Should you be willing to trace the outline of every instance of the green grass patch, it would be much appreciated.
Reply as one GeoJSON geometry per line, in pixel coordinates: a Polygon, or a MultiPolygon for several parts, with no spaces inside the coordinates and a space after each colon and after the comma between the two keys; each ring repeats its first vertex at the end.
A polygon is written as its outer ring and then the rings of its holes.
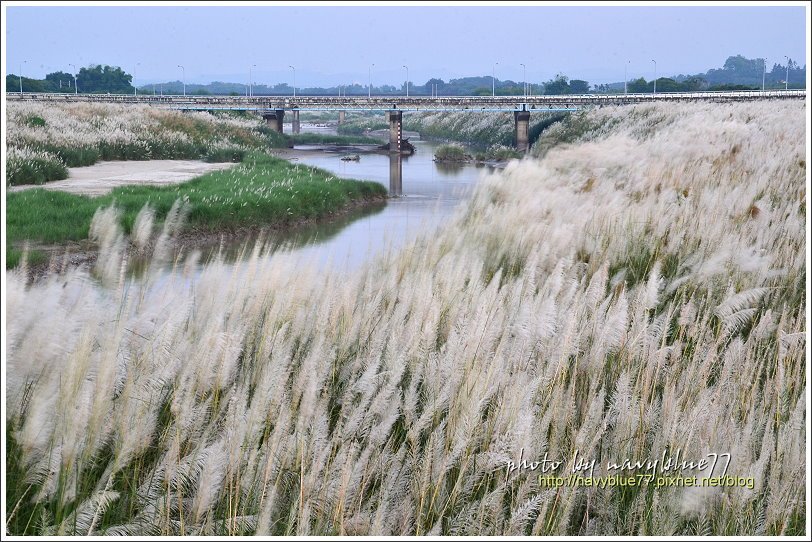
{"type": "Polygon", "coordinates": [[[60,161],[46,155],[40,155],[27,158],[9,157],[7,168],[7,181],[9,185],[17,185],[30,184],[37,185],[54,180],[58,180],[67,178],[68,172],[64,164],[60,161]]]}
{"type": "Polygon", "coordinates": [[[34,127],[41,127],[46,125],[46,121],[43,118],[36,115],[30,115],[26,120],[26,125],[34,127]]]}
{"type": "Polygon", "coordinates": [[[325,144],[344,145],[367,144],[381,144],[381,140],[377,138],[359,135],[341,135],[310,133],[304,133],[290,136],[291,140],[295,145],[310,144],[325,144]]]}
{"type": "MultiPolygon", "coordinates": [[[[21,262],[23,258],[23,250],[8,246],[6,253],[7,260],[6,265],[8,269],[16,268],[21,262]]],[[[25,256],[28,265],[38,265],[47,261],[48,257],[44,252],[37,250],[29,250],[25,256]]]]}
{"type": "Polygon", "coordinates": [[[467,154],[465,150],[462,146],[454,144],[449,144],[438,147],[435,153],[435,159],[439,161],[454,161],[463,162],[471,159],[471,156],[467,154]]]}
{"type": "MultiPolygon", "coordinates": [[[[353,201],[383,198],[387,189],[377,182],[340,179],[324,170],[307,166],[293,165],[284,160],[261,154],[251,154],[241,166],[227,170],[212,172],[182,184],[160,187],[134,185],[117,188],[107,195],[96,198],[40,189],[35,189],[7,194],[7,243],[9,247],[26,240],[36,243],[57,243],[87,239],[92,216],[98,208],[114,204],[122,210],[122,225],[128,234],[138,212],[147,202],[155,209],[157,218],[161,221],[178,198],[186,199],[192,207],[184,228],[194,231],[231,231],[245,227],[276,226],[283,227],[299,220],[321,217],[340,209],[353,201]]],[[[20,262],[10,247],[7,251],[8,262],[20,262]]]]}

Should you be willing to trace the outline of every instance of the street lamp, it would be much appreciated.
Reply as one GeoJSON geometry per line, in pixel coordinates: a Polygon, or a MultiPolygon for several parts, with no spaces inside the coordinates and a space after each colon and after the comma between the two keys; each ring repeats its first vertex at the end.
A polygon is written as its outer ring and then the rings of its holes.
{"type": "Polygon", "coordinates": [[[654,81],[653,94],[656,94],[656,90],[657,72],[656,61],[654,60],[651,61],[654,63],[654,81]]]}
{"type": "Polygon", "coordinates": [[[74,83],[75,95],[78,94],[77,73],[76,66],[73,64],[69,64],[69,66],[72,66],[74,71],[74,83]]]}
{"type": "Polygon", "coordinates": [[[627,94],[627,68],[629,63],[630,65],[630,60],[628,60],[626,65],[624,65],[624,94],[627,94]]]}
{"type": "Polygon", "coordinates": [[[253,88],[252,71],[253,67],[256,67],[255,63],[254,65],[249,66],[249,96],[253,97],[253,88]]]}
{"type": "Polygon", "coordinates": [[[788,86],[789,66],[789,60],[790,60],[788,56],[784,56],[787,61],[786,71],[785,84],[785,90],[788,90],[788,86]]]}
{"type": "Polygon", "coordinates": [[[492,73],[492,96],[495,97],[495,66],[499,64],[497,61],[493,66],[492,73]]]}
{"type": "Polygon", "coordinates": [[[27,60],[25,60],[20,63],[19,73],[20,71],[19,81],[20,79],[20,93],[22,96],[23,92],[22,73],[22,64],[27,63],[27,60]]]}
{"type": "Polygon", "coordinates": [[[180,65],[176,66],[182,69],[183,85],[183,96],[186,96],[185,76],[185,70],[184,66],[180,65]]]}
{"type": "Polygon", "coordinates": [[[375,66],[373,62],[369,68],[369,74],[368,93],[368,97],[371,98],[371,76],[372,68],[375,66]]]}
{"type": "Polygon", "coordinates": [[[525,99],[527,97],[527,93],[526,72],[526,68],[525,64],[520,63],[520,64],[523,68],[523,85],[525,99]]]}
{"type": "Polygon", "coordinates": [[[134,91],[134,95],[137,96],[137,86],[136,82],[137,76],[137,67],[140,66],[140,63],[136,63],[136,67],[134,69],[133,81],[134,91]]]}
{"type": "Polygon", "coordinates": [[[762,87],[762,92],[766,91],[765,90],[766,69],[766,56],[763,60],[763,68],[762,87]]]}
{"type": "Polygon", "coordinates": [[[404,65],[401,67],[405,68],[406,72],[406,97],[410,96],[409,95],[409,71],[408,66],[404,65]]]}
{"type": "Polygon", "coordinates": [[[296,86],[295,71],[295,67],[291,65],[288,66],[293,70],[293,96],[295,99],[296,95],[296,86]]]}

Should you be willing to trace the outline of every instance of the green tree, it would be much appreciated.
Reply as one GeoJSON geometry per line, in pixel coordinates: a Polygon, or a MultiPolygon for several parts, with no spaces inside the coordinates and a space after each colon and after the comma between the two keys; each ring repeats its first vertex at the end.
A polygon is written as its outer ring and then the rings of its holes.
{"type": "Polygon", "coordinates": [[[132,85],[132,76],[126,73],[119,67],[115,67],[104,65],[93,65],[93,66],[81,68],[77,77],[77,84],[80,92],[95,93],[109,93],[126,94],[131,93],[135,90],[132,85]]]}
{"type": "MultiPolygon", "coordinates": [[[[22,79],[22,88],[23,92],[47,92],[49,91],[45,81],[27,78],[23,76],[22,79]]],[[[10,74],[6,76],[6,86],[7,92],[19,92],[20,88],[20,75],[10,74]]]]}
{"type": "Polygon", "coordinates": [[[555,78],[544,83],[544,93],[550,95],[571,94],[571,89],[569,83],[568,78],[562,74],[558,74],[555,78]]]}
{"type": "Polygon", "coordinates": [[[569,88],[571,93],[576,94],[585,94],[589,92],[590,85],[587,81],[583,80],[574,79],[569,81],[569,88]]]}
{"type": "Polygon", "coordinates": [[[683,86],[679,83],[677,83],[674,79],[662,77],[657,79],[656,88],[657,92],[679,92],[683,90],[683,86]]]}
{"type": "Polygon", "coordinates": [[[73,92],[73,86],[74,78],[73,74],[60,71],[47,74],[45,78],[45,82],[49,92],[73,92]]]}
{"type": "Polygon", "coordinates": [[[435,78],[431,78],[423,85],[425,94],[431,95],[434,89],[433,85],[436,85],[436,91],[438,95],[441,94],[442,90],[446,84],[442,79],[435,78]]]}
{"type": "Polygon", "coordinates": [[[693,92],[705,89],[708,85],[708,82],[703,78],[698,76],[694,76],[689,78],[682,82],[682,90],[688,92],[693,92]]]}
{"type": "Polygon", "coordinates": [[[627,89],[629,93],[642,93],[651,92],[653,89],[653,85],[646,82],[645,78],[641,78],[628,82],[627,89]]]}

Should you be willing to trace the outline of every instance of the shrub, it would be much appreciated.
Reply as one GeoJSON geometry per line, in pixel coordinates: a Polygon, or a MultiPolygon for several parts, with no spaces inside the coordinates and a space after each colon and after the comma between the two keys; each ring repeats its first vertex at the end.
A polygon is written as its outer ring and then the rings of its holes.
{"type": "Polygon", "coordinates": [[[470,160],[471,156],[467,154],[465,150],[462,146],[454,144],[450,144],[446,145],[443,145],[437,148],[435,152],[435,160],[442,161],[453,161],[458,162],[470,160]]]}

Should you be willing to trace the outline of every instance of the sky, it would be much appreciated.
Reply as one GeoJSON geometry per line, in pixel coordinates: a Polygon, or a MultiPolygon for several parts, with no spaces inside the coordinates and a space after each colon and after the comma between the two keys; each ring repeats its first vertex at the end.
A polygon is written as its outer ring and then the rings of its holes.
{"type": "Polygon", "coordinates": [[[41,79],[46,73],[94,64],[112,64],[136,75],[137,85],[185,78],[187,83],[207,83],[215,80],[248,83],[249,72],[256,84],[293,83],[294,66],[297,87],[326,86],[356,82],[366,86],[371,72],[373,84],[402,85],[408,65],[410,82],[423,85],[431,76],[444,79],[478,75],[521,81],[542,82],[560,73],[595,84],[622,81],[626,67],[628,78],[653,78],[656,59],[657,76],[699,73],[722,66],[727,57],[737,54],[783,64],[785,54],[802,66],[806,64],[806,12],[803,6],[564,6],[528,5],[514,6],[460,5],[451,6],[337,5],[169,6],[16,6],[5,3],[5,71],[41,79]]]}

